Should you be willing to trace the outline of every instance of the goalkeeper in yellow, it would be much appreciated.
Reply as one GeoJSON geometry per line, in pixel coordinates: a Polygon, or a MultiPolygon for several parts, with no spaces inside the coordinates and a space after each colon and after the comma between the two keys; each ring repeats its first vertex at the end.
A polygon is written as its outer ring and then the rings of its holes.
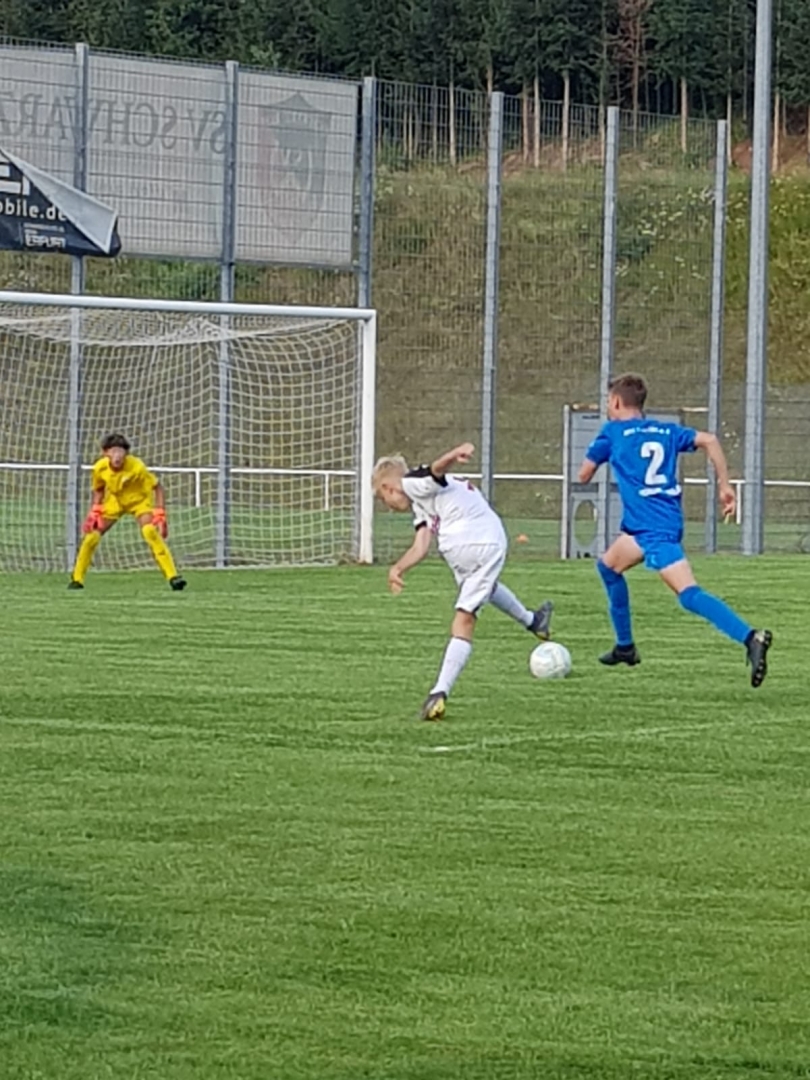
{"type": "Polygon", "coordinates": [[[178,573],[171,553],[165,542],[168,532],[163,487],[140,459],[130,454],[130,443],[122,434],[110,434],[101,443],[103,455],[94,465],[92,471],[92,505],[82,528],[84,535],[72,574],[69,589],[83,589],[85,577],[103,535],[124,515],[132,515],[137,521],[143,537],[173,591],[182,591],[187,583],[178,573]]]}

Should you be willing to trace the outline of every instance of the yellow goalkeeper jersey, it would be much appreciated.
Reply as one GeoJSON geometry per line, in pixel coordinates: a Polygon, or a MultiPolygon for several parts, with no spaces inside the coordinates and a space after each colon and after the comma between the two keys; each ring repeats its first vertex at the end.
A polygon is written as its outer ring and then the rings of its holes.
{"type": "Polygon", "coordinates": [[[143,461],[128,453],[120,470],[113,470],[107,457],[100,458],[94,465],[92,472],[92,486],[94,491],[104,491],[102,506],[107,510],[129,513],[136,512],[141,513],[151,508],[154,488],[159,484],[156,476],[147,468],[143,461]]]}

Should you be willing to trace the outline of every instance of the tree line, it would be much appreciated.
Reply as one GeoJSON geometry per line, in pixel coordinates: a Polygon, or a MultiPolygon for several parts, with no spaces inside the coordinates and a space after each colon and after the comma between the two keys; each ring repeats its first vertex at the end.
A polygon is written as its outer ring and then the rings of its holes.
{"type": "MultiPolygon", "coordinates": [[[[353,77],[372,74],[384,79],[481,90],[497,89],[545,100],[572,100],[593,105],[620,104],[638,111],[749,120],[753,93],[756,0],[224,0],[3,0],[1,30],[10,37],[65,42],[84,41],[95,47],[214,61],[234,59],[244,64],[353,77]]],[[[810,134],[810,0],[775,0],[774,77],[776,116],[783,122],[790,118],[810,134]]]]}

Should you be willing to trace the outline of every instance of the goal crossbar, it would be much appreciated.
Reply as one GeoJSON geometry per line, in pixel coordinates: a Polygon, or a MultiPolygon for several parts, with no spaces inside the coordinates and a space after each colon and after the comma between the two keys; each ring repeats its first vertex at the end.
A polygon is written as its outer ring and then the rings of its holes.
{"type": "MultiPolygon", "coordinates": [[[[19,419],[11,418],[0,449],[6,477],[28,475],[27,465],[50,464],[71,474],[61,495],[8,480],[1,482],[0,517],[8,505],[25,506],[65,499],[64,563],[75,555],[80,515],[79,483],[93,452],[88,441],[115,426],[140,433],[134,451],[175,473],[192,472],[211,475],[217,491],[206,503],[215,536],[210,562],[198,546],[190,557],[199,565],[268,565],[328,562],[348,558],[367,563],[373,560],[373,498],[370,485],[374,456],[376,341],[377,314],[372,308],[213,302],[0,291],[0,381],[14,392],[19,419]],[[313,522],[314,500],[299,477],[324,473],[340,478],[331,523],[313,522]],[[167,450],[167,439],[142,437],[175,427],[179,432],[167,450]],[[243,548],[235,559],[230,533],[235,519],[243,548]],[[66,455],[47,453],[51,445],[67,445],[66,455]],[[301,531],[308,527],[318,533],[314,543],[301,531]]],[[[32,565],[55,567],[60,559],[38,554],[32,565]]],[[[142,565],[133,555],[110,565],[142,565]]]]}
{"type": "Polygon", "coordinates": [[[24,305],[88,309],[131,310],[208,315],[236,316],[279,317],[293,316],[303,319],[332,319],[376,323],[376,309],[363,308],[214,302],[132,298],[82,295],[33,293],[0,290],[0,303],[24,305]]]}

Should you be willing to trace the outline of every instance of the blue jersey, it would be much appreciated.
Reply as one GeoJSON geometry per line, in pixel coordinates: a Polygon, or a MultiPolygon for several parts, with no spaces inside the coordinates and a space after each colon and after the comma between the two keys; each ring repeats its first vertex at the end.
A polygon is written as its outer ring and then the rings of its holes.
{"type": "Polygon", "coordinates": [[[678,455],[695,451],[696,430],[673,423],[642,417],[633,419],[606,422],[587,450],[586,458],[597,465],[610,464],[616,479],[623,506],[622,531],[631,534],[648,532],[679,541],[683,532],[682,491],[678,476],[678,455]]]}

